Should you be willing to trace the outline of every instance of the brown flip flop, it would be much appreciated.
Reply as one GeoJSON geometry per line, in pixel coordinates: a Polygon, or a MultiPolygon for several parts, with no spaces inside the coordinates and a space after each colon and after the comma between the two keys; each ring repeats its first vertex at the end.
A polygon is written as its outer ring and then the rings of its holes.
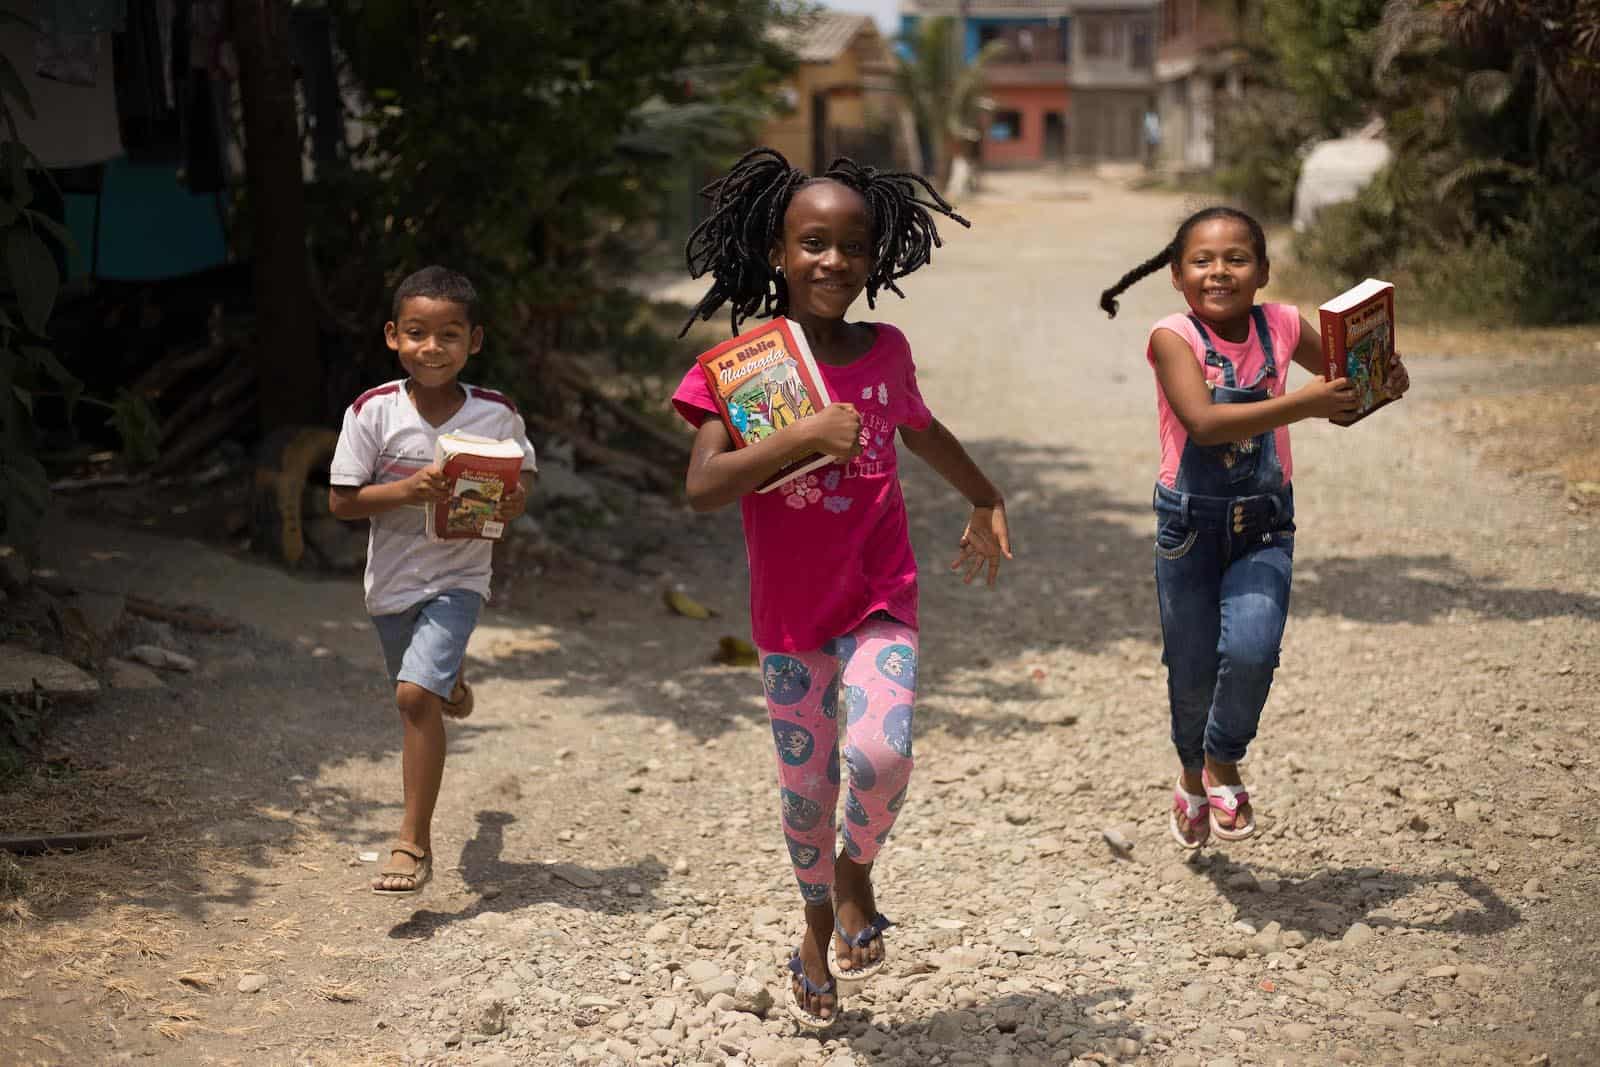
{"type": "Polygon", "coordinates": [[[431,880],[431,859],[426,851],[413,842],[397,840],[390,845],[390,860],[380,869],[372,887],[374,893],[380,895],[412,895],[417,893],[431,880]],[[379,883],[388,878],[410,878],[413,882],[409,889],[381,889],[379,883]],[[409,856],[414,863],[402,866],[403,861],[397,863],[396,856],[409,856]]]}

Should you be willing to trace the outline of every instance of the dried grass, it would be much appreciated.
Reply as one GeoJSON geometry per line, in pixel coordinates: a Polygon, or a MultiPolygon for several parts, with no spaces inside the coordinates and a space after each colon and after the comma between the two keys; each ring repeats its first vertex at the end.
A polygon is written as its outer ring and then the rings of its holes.
{"type": "Polygon", "coordinates": [[[330,983],[316,987],[312,991],[315,996],[326,1001],[338,1003],[353,1003],[362,999],[365,995],[365,990],[352,984],[336,985],[330,983]]]}
{"type": "Polygon", "coordinates": [[[1460,432],[1473,434],[1488,459],[1513,474],[1547,473],[1560,475],[1574,504],[1600,506],[1600,385],[1576,385],[1563,388],[1460,401],[1451,408],[1452,423],[1460,432]]]}

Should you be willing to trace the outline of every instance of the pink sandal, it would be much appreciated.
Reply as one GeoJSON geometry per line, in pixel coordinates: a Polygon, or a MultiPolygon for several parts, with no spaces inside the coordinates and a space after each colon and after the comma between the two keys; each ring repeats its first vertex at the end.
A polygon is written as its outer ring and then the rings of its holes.
{"type": "Polygon", "coordinates": [[[1169,825],[1172,836],[1180,846],[1187,850],[1196,850],[1205,845],[1209,839],[1210,827],[1208,812],[1208,797],[1204,794],[1190,794],[1183,789],[1180,781],[1175,787],[1172,810],[1169,817],[1169,825]],[[1181,813],[1188,821],[1188,834],[1193,836],[1192,840],[1179,825],[1178,817],[1181,813]]]}
{"type": "Polygon", "coordinates": [[[1253,837],[1258,830],[1253,818],[1243,825],[1223,826],[1217,820],[1217,809],[1236,817],[1240,806],[1250,799],[1247,787],[1240,785],[1215,784],[1210,780],[1208,772],[1202,771],[1202,779],[1211,811],[1209,819],[1212,832],[1224,841],[1241,841],[1253,837]]]}

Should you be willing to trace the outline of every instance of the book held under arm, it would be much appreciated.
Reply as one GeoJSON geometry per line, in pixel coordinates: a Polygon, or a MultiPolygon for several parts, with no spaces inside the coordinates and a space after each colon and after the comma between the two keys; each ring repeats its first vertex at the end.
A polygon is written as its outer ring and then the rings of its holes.
{"type": "Polygon", "coordinates": [[[1389,386],[1389,366],[1395,351],[1394,286],[1390,283],[1370,278],[1320,306],[1319,314],[1326,378],[1331,381],[1342,376],[1350,381],[1360,401],[1360,407],[1353,417],[1330,420],[1347,427],[1401,396],[1389,386]]]}
{"type": "Polygon", "coordinates": [[[450,491],[448,499],[431,503],[426,510],[426,535],[433,541],[475,538],[497,540],[504,534],[504,524],[495,518],[500,501],[516,492],[524,459],[522,448],[513,440],[496,440],[467,433],[451,432],[437,438],[435,462],[442,471],[450,491]]]}
{"type": "MultiPolygon", "coordinates": [[[[817,414],[831,402],[801,326],[779,316],[712,349],[697,357],[720,415],[736,448],[746,447],[803,418],[817,414]]],[[[816,452],[788,463],[755,490],[763,494],[801,474],[834,461],[828,456],[816,452]]]]}

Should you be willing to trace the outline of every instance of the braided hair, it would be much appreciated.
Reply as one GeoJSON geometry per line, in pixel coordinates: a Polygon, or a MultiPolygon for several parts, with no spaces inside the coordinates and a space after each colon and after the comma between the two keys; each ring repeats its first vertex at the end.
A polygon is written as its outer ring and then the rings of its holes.
{"type": "Polygon", "coordinates": [[[905,296],[895,282],[930,262],[932,250],[942,245],[933,216],[934,211],[965,226],[971,226],[919,174],[883,171],[840,157],[816,178],[793,166],[777,151],[762,146],[744,155],[720,178],[706,186],[700,194],[711,201],[710,214],[692,231],[685,248],[690,277],[698,278],[709,272],[714,280],[685,323],[679,337],[698,319],[707,320],[725,303],[729,305],[732,331],[738,333],[742,320],[786,313],[787,291],[782,278],[770,265],[771,247],[781,239],[785,214],[795,193],[815,181],[833,181],[851,188],[865,200],[872,234],[872,264],[865,285],[869,308],[873,306],[881,288],[905,296]]]}
{"type": "Polygon", "coordinates": [[[1116,316],[1119,304],[1116,298],[1137,281],[1165,266],[1177,263],[1181,260],[1189,232],[1196,225],[1214,219],[1223,218],[1236,220],[1245,224],[1250,234],[1252,247],[1257,257],[1264,266],[1268,263],[1265,234],[1261,226],[1253,217],[1235,208],[1224,206],[1213,206],[1194,213],[1181,223],[1171,243],[1157,254],[1129,271],[1112,287],[1103,291],[1098,304],[1112,319],[1116,316]]]}

